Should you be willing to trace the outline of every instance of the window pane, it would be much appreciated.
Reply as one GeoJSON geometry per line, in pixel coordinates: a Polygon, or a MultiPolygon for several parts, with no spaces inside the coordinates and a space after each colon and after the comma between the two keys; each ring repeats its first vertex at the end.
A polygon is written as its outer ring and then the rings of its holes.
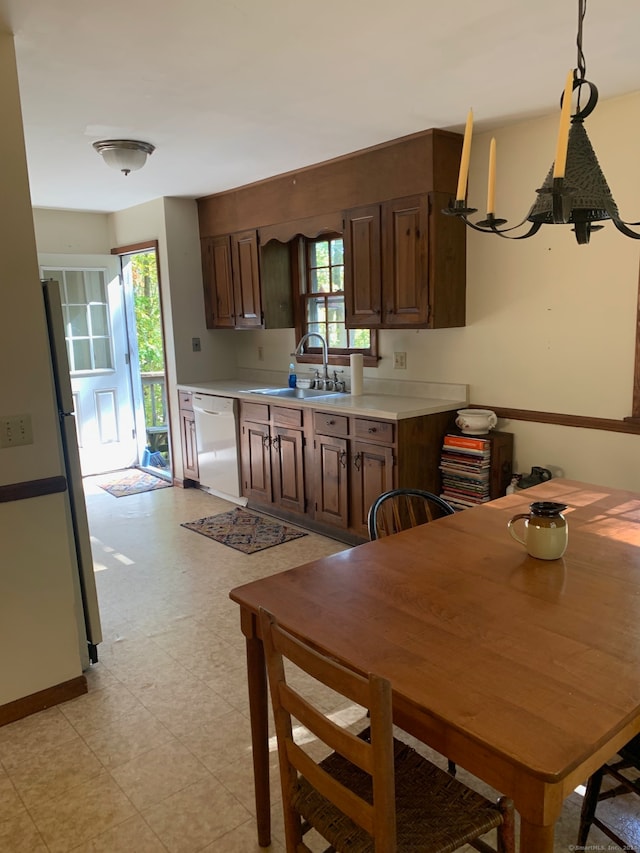
{"type": "Polygon", "coordinates": [[[87,337],[89,332],[86,307],[77,305],[64,308],[65,322],[65,334],[69,337],[87,337]]]}
{"type": "Polygon", "coordinates": [[[339,266],[337,267],[333,267],[331,271],[331,290],[334,292],[344,292],[344,266],[339,266]]]}
{"type": "Polygon", "coordinates": [[[104,304],[96,305],[94,304],[90,306],[91,324],[91,333],[96,336],[108,336],[109,332],[107,308],[104,304]]]}
{"type": "Polygon", "coordinates": [[[73,357],[72,370],[77,371],[88,370],[92,369],[90,348],[90,344],[89,340],[75,340],[71,342],[73,357]]]}
{"type": "Polygon", "coordinates": [[[328,268],[322,268],[310,271],[310,292],[330,292],[330,272],[328,268]]]}
{"type": "Polygon", "coordinates": [[[344,265],[344,254],[343,241],[340,237],[340,239],[335,239],[331,241],[331,265],[344,265]]]}
{"type": "Polygon", "coordinates": [[[310,244],[309,257],[309,261],[310,267],[315,267],[328,266],[329,262],[329,245],[328,241],[318,241],[310,244]]]}
{"type": "Polygon", "coordinates": [[[99,338],[93,340],[94,354],[94,365],[95,369],[112,369],[112,364],[111,353],[108,339],[103,338],[99,338]]]}
{"type": "Polygon", "coordinates": [[[339,348],[343,349],[347,347],[347,335],[345,326],[343,324],[329,323],[328,332],[329,339],[328,344],[330,348],[339,348]]]}
{"type": "Polygon", "coordinates": [[[66,279],[66,291],[67,295],[66,302],[70,303],[85,304],[84,274],[80,271],[66,271],[65,277],[66,279]]]}
{"type": "Polygon", "coordinates": [[[328,314],[330,322],[340,322],[344,323],[345,319],[345,304],[344,297],[340,296],[341,297],[332,297],[327,300],[328,306],[328,314]]]}
{"type": "MultiPolygon", "coordinates": [[[[317,333],[321,335],[326,338],[326,332],[324,324],[320,323],[308,323],[308,331],[317,333]]],[[[309,342],[308,346],[320,348],[320,343],[317,339],[313,339],[309,342]]]]}
{"type": "Polygon", "coordinates": [[[88,270],[84,273],[86,292],[86,296],[87,302],[99,302],[103,303],[107,302],[104,285],[104,273],[99,270],[88,270]]]}
{"type": "Polygon", "coordinates": [[[326,318],[326,307],[324,298],[312,299],[307,300],[307,320],[309,323],[318,322],[323,322],[326,318]]]}
{"type": "Polygon", "coordinates": [[[370,345],[370,329],[354,329],[349,331],[349,347],[353,349],[369,349],[370,345]]]}

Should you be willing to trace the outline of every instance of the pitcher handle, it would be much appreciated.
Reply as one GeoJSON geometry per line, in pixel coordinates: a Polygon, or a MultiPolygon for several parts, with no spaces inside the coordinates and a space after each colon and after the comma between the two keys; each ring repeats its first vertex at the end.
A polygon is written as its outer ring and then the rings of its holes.
{"type": "Polygon", "coordinates": [[[489,429],[492,429],[496,427],[497,423],[497,417],[495,413],[491,412],[488,419],[489,427],[489,429]]]}
{"type": "Polygon", "coordinates": [[[510,533],[513,538],[518,542],[526,547],[526,544],[524,540],[518,536],[513,527],[513,524],[517,521],[521,519],[530,519],[530,513],[523,513],[516,515],[509,520],[507,525],[510,533]]]}

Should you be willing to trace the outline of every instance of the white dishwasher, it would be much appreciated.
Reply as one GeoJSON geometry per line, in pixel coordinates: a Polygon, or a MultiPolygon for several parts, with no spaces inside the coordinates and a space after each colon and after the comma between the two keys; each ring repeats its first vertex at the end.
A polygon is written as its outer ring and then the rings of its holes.
{"type": "Polygon", "coordinates": [[[237,503],[246,504],[247,500],[241,497],[238,445],[237,403],[235,399],[194,392],[193,401],[200,485],[209,492],[237,503]]]}

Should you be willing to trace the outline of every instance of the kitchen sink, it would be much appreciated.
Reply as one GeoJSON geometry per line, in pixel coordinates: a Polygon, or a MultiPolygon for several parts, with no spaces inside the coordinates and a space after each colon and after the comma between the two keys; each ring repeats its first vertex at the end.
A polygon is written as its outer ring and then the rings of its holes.
{"type": "Polygon", "coordinates": [[[285,398],[296,399],[319,398],[326,398],[343,396],[345,392],[331,391],[327,391],[319,389],[289,388],[277,388],[273,389],[260,389],[252,390],[248,393],[285,398]]]}

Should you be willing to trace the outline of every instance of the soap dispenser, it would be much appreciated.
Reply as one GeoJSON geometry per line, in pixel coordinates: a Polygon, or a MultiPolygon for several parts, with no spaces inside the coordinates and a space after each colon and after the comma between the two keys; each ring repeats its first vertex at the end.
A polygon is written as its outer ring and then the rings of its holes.
{"type": "Polygon", "coordinates": [[[290,363],[289,368],[289,375],[288,384],[290,388],[295,388],[297,383],[297,379],[295,371],[295,367],[294,363],[290,363]]]}

